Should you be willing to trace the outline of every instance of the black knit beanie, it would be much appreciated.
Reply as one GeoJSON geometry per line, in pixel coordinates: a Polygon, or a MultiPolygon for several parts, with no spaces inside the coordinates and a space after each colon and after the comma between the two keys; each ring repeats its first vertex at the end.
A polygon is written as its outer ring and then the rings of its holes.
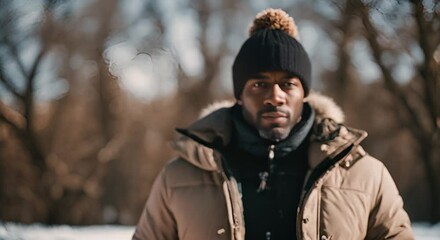
{"type": "Polygon", "coordinates": [[[303,87],[305,96],[307,96],[310,88],[311,78],[311,64],[307,53],[299,41],[298,31],[292,18],[287,13],[280,9],[267,9],[257,15],[250,29],[250,36],[242,46],[233,64],[233,82],[235,99],[239,99],[245,84],[251,77],[258,73],[266,71],[285,71],[291,73],[300,79],[303,87]]]}

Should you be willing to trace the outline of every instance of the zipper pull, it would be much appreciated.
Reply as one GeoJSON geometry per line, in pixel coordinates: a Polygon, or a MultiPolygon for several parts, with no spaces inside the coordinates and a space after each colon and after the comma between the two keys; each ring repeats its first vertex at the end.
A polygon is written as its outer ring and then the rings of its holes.
{"type": "Polygon", "coordinates": [[[264,192],[267,188],[267,182],[269,175],[269,173],[265,171],[266,172],[261,172],[259,173],[260,183],[259,188],[257,190],[258,193],[264,192]]]}
{"type": "MultiPolygon", "coordinates": [[[[265,171],[259,173],[260,183],[259,187],[257,190],[258,193],[264,192],[265,190],[269,190],[270,188],[267,183],[268,181],[269,176],[269,172],[265,171]]],[[[275,165],[273,164],[273,160],[275,156],[275,151],[274,153],[275,147],[275,145],[270,145],[268,149],[269,150],[268,157],[269,161],[268,162],[270,174],[274,172],[275,165]]]]}
{"type": "Polygon", "coordinates": [[[269,151],[268,157],[271,162],[274,158],[275,154],[274,149],[275,151],[275,145],[270,145],[268,149],[269,151]]]}
{"type": "Polygon", "coordinates": [[[271,232],[266,232],[266,240],[271,240],[271,232]]]}
{"type": "Polygon", "coordinates": [[[273,174],[275,171],[275,164],[273,162],[275,155],[275,145],[270,145],[268,151],[269,149],[268,157],[269,161],[268,162],[269,170],[270,174],[273,174]]]}

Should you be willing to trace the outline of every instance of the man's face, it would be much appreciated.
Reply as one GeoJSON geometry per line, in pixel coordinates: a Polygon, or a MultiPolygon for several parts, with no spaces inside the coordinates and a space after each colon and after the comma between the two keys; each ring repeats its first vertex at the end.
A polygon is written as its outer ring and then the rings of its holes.
{"type": "Polygon", "coordinates": [[[288,73],[280,71],[274,71],[272,72],[262,72],[256,75],[247,81],[242,92],[241,97],[238,102],[242,107],[242,112],[245,120],[259,131],[260,136],[266,139],[274,141],[278,141],[286,139],[293,127],[300,121],[303,107],[304,91],[300,79],[288,73]]]}

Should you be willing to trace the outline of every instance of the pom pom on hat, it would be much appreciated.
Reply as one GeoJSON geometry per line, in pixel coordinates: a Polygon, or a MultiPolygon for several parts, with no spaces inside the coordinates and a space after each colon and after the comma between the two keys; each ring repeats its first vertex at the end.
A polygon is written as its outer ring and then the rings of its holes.
{"type": "Polygon", "coordinates": [[[283,31],[292,37],[299,41],[299,35],[297,27],[292,17],[289,16],[286,12],[281,9],[275,9],[269,8],[257,14],[249,30],[249,35],[252,36],[256,32],[263,29],[277,29],[283,31]]]}

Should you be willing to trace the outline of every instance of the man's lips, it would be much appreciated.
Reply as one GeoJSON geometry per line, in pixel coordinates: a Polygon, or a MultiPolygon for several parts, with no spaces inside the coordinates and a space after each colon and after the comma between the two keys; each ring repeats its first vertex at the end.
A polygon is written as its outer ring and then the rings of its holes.
{"type": "Polygon", "coordinates": [[[269,124],[283,124],[287,121],[288,115],[282,112],[268,112],[261,114],[261,118],[262,122],[265,122],[269,124]]]}
{"type": "Polygon", "coordinates": [[[287,114],[286,114],[282,112],[268,112],[261,114],[261,117],[264,118],[287,118],[287,114]]]}

